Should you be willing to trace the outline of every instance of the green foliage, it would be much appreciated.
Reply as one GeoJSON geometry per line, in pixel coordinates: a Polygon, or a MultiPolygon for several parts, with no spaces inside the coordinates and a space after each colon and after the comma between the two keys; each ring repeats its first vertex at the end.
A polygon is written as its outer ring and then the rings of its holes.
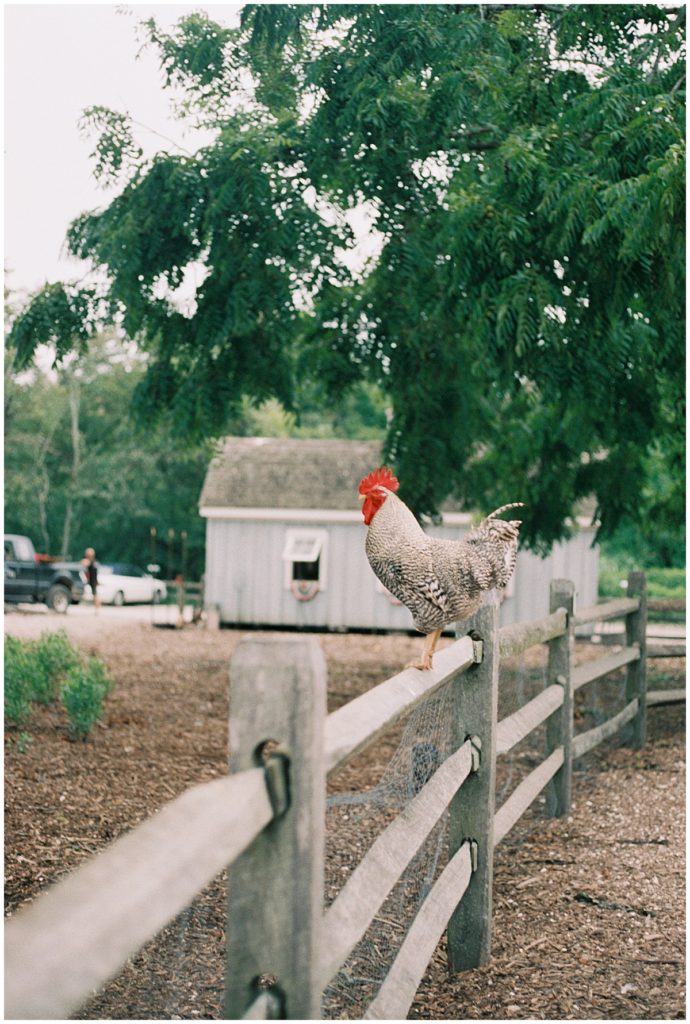
{"type": "Polygon", "coordinates": [[[80,660],[79,652],[72,644],[65,630],[59,630],[55,632],[44,632],[35,646],[35,655],[40,671],[41,684],[40,691],[34,688],[33,698],[41,703],[48,703],[58,697],[61,681],[70,670],[78,665],[80,660]]]}
{"type": "MultiPolygon", "coordinates": [[[[4,659],[6,678],[9,682],[10,705],[19,708],[20,718],[23,701],[47,704],[57,699],[61,680],[69,669],[79,663],[79,653],[71,644],[65,630],[54,633],[44,632],[38,641],[22,641],[10,636],[5,637],[4,659]]],[[[16,718],[8,714],[6,704],[6,715],[18,725],[16,718]]]]}
{"type": "Polygon", "coordinates": [[[21,657],[25,678],[25,683],[27,690],[27,694],[30,700],[39,704],[48,704],[55,700],[57,693],[57,680],[48,669],[41,655],[41,644],[39,640],[35,642],[27,642],[24,646],[21,657]]]}
{"type": "Polygon", "coordinates": [[[122,175],[133,169],[141,158],[142,150],[134,141],[130,118],[102,106],[94,106],[85,110],[79,124],[81,132],[86,136],[97,133],[96,149],[91,155],[94,162],[94,176],[105,185],[116,184],[122,175]]]}
{"type": "Polygon", "coordinates": [[[386,399],[380,388],[362,381],[354,386],[345,394],[325,408],[323,399],[314,388],[304,387],[297,397],[296,412],[287,412],[276,399],[270,399],[257,408],[245,401],[239,418],[232,426],[233,432],[242,436],[342,438],[384,440],[386,425],[386,399]]]}
{"type": "Polygon", "coordinates": [[[47,704],[60,697],[69,717],[69,732],[72,737],[86,737],[94,723],[101,717],[103,702],[113,683],[104,663],[97,657],[83,658],[78,649],[73,646],[64,630],[43,633],[38,641],[24,641],[9,635],[5,636],[4,659],[5,689],[5,721],[16,727],[24,726],[30,719],[32,702],[47,704]]]}
{"type": "Polygon", "coordinates": [[[686,574],[684,569],[674,568],[652,568],[647,571],[647,579],[650,596],[655,598],[686,599],[686,574]]]}
{"type": "Polygon", "coordinates": [[[64,629],[53,633],[45,631],[37,641],[23,641],[9,635],[5,637],[4,661],[6,684],[6,717],[15,724],[19,724],[28,717],[28,703],[48,704],[57,699],[61,682],[69,670],[80,663],[79,651],[73,647],[64,629]],[[8,713],[8,699],[10,709],[8,713]]]}
{"type": "Polygon", "coordinates": [[[19,754],[25,754],[31,742],[31,736],[25,731],[21,731],[16,739],[15,748],[19,754]]]}
{"type": "Polygon", "coordinates": [[[23,642],[6,634],[4,648],[4,711],[6,723],[19,728],[28,722],[31,712],[30,698],[34,668],[34,660],[23,642]]]}
{"type": "Polygon", "coordinates": [[[72,738],[85,740],[94,725],[102,716],[103,703],[111,684],[105,665],[99,658],[91,657],[85,665],[78,665],[69,670],[61,688],[61,699],[69,717],[69,733],[72,738]]]}
{"type": "Polygon", "coordinates": [[[176,531],[172,571],[181,571],[180,531],[187,531],[186,576],[198,579],[204,569],[204,523],[198,515],[198,500],[213,446],[207,444],[190,447],[172,439],[165,431],[139,429],[128,414],[134,389],[145,373],[140,359],[113,337],[98,338],[78,367],[60,371],[57,378],[38,371],[9,378],[6,385],[5,530],[30,535],[39,550],[79,558],[87,546],[95,546],[100,561],[129,561],[144,567],[152,560],[168,568],[168,549],[150,547],[150,528],[155,527],[159,538],[167,538],[168,528],[176,531]],[[72,415],[78,406],[79,473],[74,480],[72,415]],[[63,549],[65,519],[72,523],[67,547],[63,549]]]}
{"type": "Polygon", "coordinates": [[[48,284],[35,296],[14,322],[11,333],[11,344],[15,351],[15,361],[18,369],[25,367],[31,362],[38,342],[54,346],[56,363],[75,348],[83,352],[91,333],[89,325],[95,314],[95,297],[92,289],[67,287],[61,283],[48,284]]]}
{"type": "MultiPolygon", "coordinates": [[[[612,552],[608,543],[603,549],[600,557],[599,578],[599,595],[603,598],[622,596],[625,590],[623,586],[629,572],[639,568],[634,549],[626,553],[612,552]]],[[[686,596],[686,574],[684,568],[661,567],[648,567],[644,569],[647,581],[647,594],[650,599],[671,599],[684,600],[686,596]]]]}
{"type": "Polygon", "coordinates": [[[629,521],[650,537],[658,523],[670,538],[683,519],[685,9],[647,5],[258,5],[243,7],[240,30],[225,30],[200,13],[183,19],[171,34],[148,22],[149,41],[158,51],[167,83],[185,89],[178,113],[191,124],[215,131],[215,140],[190,156],[164,152],[149,160],[138,157],[129,119],[93,107],[89,119],[102,133],[95,155],[97,173],[120,178],[122,190],[104,209],[75,220],[68,234],[69,251],[103,269],[109,285],[100,302],[79,286],[37,295],[13,325],[10,340],[24,366],[40,343],[59,340],[60,354],[116,317],[147,352],[146,370],[135,391],[137,414],[187,440],[218,436],[241,417],[243,398],[257,409],[272,399],[296,418],[305,389],[328,406],[364,381],[381,389],[393,414],[386,431],[386,453],[402,482],[401,494],[416,512],[433,515],[451,492],[469,508],[487,509],[511,499],[526,501],[524,537],[539,550],[564,535],[579,498],[595,495],[604,538],[629,521]],[[382,247],[357,274],[341,258],[354,244],[347,218],[357,208],[370,211],[382,247]],[[187,271],[202,267],[202,280],[187,310],[174,303],[174,292],[187,271]]]}

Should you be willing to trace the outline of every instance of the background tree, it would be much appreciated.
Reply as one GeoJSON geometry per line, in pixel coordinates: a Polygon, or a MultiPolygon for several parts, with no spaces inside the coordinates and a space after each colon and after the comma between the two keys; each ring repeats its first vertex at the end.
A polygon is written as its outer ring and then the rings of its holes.
{"type": "MultiPolygon", "coordinates": [[[[162,430],[139,429],[128,414],[134,391],[146,371],[142,355],[115,335],[99,335],[81,360],[70,359],[57,371],[35,367],[20,373],[12,372],[12,349],[6,350],[5,405],[5,530],[30,535],[40,551],[76,560],[89,545],[95,546],[100,561],[130,561],[144,567],[154,558],[164,574],[185,570],[188,577],[198,579],[204,570],[205,523],[198,515],[198,503],[206,470],[214,450],[211,442],[186,447],[162,430]],[[182,531],[186,532],[186,564],[182,565],[182,531]],[[153,551],[150,536],[151,526],[157,531],[153,551]],[[168,541],[168,530],[175,531],[171,552],[168,541]]],[[[274,399],[253,408],[246,400],[229,429],[238,435],[384,437],[386,417],[383,398],[374,386],[361,385],[324,412],[314,396],[302,395],[300,422],[274,399]]]]}
{"type": "Polygon", "coordinates": [[[138,430],[127,414],[134,388],[145,372],[141,357],[112,336],[99,336],[79,363],[72,361],[57,373],[37,369],[9,378],[5,427],[5,530],[31,535],[40,550],[74,559],[80,558],[87,546],[95,546],[100,561],[130,561],[145,567],[153,554],[165,574],[169,562],[167,530],[175,530],[172,571],[181,571],[181,531],[187,532],[187,573],[197,579],[204,570],[204,522],[198,517],[198,500],[212,448],[209,443],[187,450],[164,433],[138,430]],[[157,546],[151,551],[150,527],[156,527],[157,546]]]}
{"type": "Polygon", "coordinates": [[[188,439],[223,434],[245,395],[256,404],[275,397],[289,412],[297,407],[296,381],[308,382],[330,399],[365,379],[379,386],[392,410],[385,446],[403,482],[401,493],[417,512],[432,515],[449,492],[484,510],[516,497],[526,501],[524,536],[536,547],[563,536],[578,498],[595,494],[604,535],[624,521],[641,522],[653,503],[678,530],[682,521],[683,385],[685,8],[648,5],[495,5],[247,5],[239,30],[227,30],[198,13],[182,21],[171,35],[147,26],[169,86],[183,87],[180,117],[216,132],[215,140],[192,155],[164,153],[143,161],[128,117],[96,107],[87,112],[84,125],[97,133],[94,168],[103,181],[120,183],[120,193],[103,211],[78,218],[68,230],[69,251],[103,269],[106,287],[50,286],[34,298],[12,329],[19,360],[25,365],[40,342],[55,342],[59,355],[115,317],[150,356],[136,395],[136,409],[188,439]],[[368,211],[379,234],[380,250],[360,272],[348,271],[342,252],[352,246],[351,212],[368,211]],[[179,305],[179,288],[195,267],[201,282],[186,308],[179,305]],[[660,495],[653,485],[655,458],[664,459],[667,486],[660,495]]]}

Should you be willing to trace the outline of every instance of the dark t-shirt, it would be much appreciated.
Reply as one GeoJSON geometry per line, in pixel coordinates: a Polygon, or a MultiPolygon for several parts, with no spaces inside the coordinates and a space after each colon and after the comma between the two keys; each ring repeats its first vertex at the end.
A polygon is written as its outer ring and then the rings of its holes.
{"type": "Polygon", "coordinates": [[[88,583],[95,594],[98,581],[97,567],[95,562],[89,562],[87,565],[85,570],[88,583]]]}

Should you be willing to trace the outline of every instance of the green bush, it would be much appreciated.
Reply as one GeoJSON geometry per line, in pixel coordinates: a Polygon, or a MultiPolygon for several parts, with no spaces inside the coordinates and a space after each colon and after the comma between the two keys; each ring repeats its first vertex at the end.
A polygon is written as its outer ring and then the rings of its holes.
{"type": "MultiPolygon", "coordinates": [[[[601,553],[599,569],[599,593],[600,599],[625,596],[625,588],[620,585],[622,581],[626,581],[629,572],[637,567],[633,557],[614,557],[601,553]]],[[[685,570],[681,568],[665,568],[656,567],[643,569],[647,580],[647,596],[652,599],[685,599],[685,570]]]]}
{"type": "Polygon", "coordinates": [[[685,570],[681,568],[651,568],[646,571],[648,596],[654,598],[685,599],[685,570]]]}
{"type": "Polygon", "coordinates": [[[10,635],[6,635],[4,654],[5,686],[4,702],[6,722],[16,727],[24,725],[30,718],[32,702],[49,703],[60,696],[69,718],[69,732],[72,737],[86,737],[95,722],[101,717],[104,699],[111,687],[111,679],[103,662],[98,658],[92,657],[85,661],[77,648],[72,645],[65,631],[61,630],[54,633],[44,633],[37,642],[23,641],[10,635]]]}
{"type": "Polygon", "coordinates": [[[30,700],[42,704],[49,704],[57,698],[58,694],[57,683],[46,670],[42,662],[40,652],[40,641],[26,643],[24,654],[27,676],[27,683],[30,700]]]}
{"type": "Polygon", "coordinates": [[[57,698],[60,691],[60,683],[70,669],[76,667],[80,661],[79,651],[73,646],[65,630],[61,629],[55,632],[44,632],[36,645],[36,656],[43,674],[42,692],[34,694],[36,700],[43,703],[47,703],[57,698]]]}
{"type": "Polygon", "coordinates": [[[62,685],[61,692],[62,701],[69,717],[69,732],[71,737],[86,739],[94,724],[101,718],[104,699],[110,688],[111,682],[104,664],[99,658],[91,657],[85,665],[81,664],[73,667],[69,670],[62,685]]]}
{"type": "Polygon", "coordinates": [[[26,723],[30,717],[31,709],[31,700],[33,659],[27,652],[27,644],[11,636],[6,636],[4,650],[4,710],[6,722],[18,727],[26,723]]]}
{"type": "Polygon", "coordinates": [[[38,641],[25,641],[9,636],[5,637],[6,718],[18,725],[16,716],[20,715],[20,720],[26,721],[29,713],[24,705],[33,701],[44,705],[58,699],[61,680],[69,669],[79,663],[80,654],[71,644],[65,630],[54,633],[44,633],[38,641]]]}
{"type": "Polygon", "coordinates": [[[620,585],[627,577],[627,570],[622,568],[618,560],[607,557],[601,554],[599,564],[598,592],[600,600],[624,596],[625,590],[620,585]]]}

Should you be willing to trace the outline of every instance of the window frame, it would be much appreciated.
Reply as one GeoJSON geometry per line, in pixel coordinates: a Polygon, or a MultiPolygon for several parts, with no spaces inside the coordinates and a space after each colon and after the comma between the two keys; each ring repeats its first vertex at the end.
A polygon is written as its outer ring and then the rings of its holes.
{"type": "Polygon", "coordinates": [[[294,591],[295,583],[308,582],[295,579],[293,567],[296,563],[305,562],[316,562],[318,566],[318,578],[313,581],[317,586],[319,591],[325,591],[327,584],[327,561],[328,531],[324,529],[304,527],[289,527],[285,530],[282,557],[284,566],[283,579],[284,589],[294,591]],[[299,552],[295,551],[296,546],[307,541],[311,541],[310,557],[305,558],[295,557],[299,552]]]}

